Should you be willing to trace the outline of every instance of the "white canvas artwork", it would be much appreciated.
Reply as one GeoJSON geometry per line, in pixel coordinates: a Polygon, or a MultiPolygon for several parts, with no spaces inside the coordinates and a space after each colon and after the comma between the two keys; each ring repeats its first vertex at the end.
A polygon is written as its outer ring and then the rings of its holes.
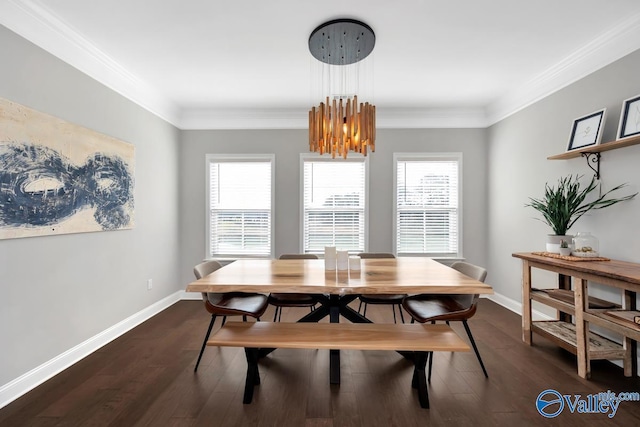
{"type": "Polygon", "coordinates": [[[65,121],[4,99],[0,99],[0,239],[17,238],[58,234],[128,229],[134,226],[134,169],[135,151],[133,145],[65,121]]]}

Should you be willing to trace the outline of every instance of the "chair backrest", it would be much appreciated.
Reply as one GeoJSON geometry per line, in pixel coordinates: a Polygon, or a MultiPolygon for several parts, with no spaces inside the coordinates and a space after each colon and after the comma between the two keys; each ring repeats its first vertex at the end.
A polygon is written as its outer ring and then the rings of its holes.
{"type": "Polygon", "coordinates": [[[362,259],[385,258],[396,258],[394,254],[390,253],[374,252],[363,252],[357,255],[362,259]]]}
{"type": "MultiPolygon", "coordinates": [[[[461,261],[453,263],[450,267],[465,275],[481,282],[484,282],[487,275],[487,270],[479,266],[469,263],[461,261]]],[[[464,307],[470,307],[472,311],[472,314],[475,313],[475,306],[480,295],[456,295],[452,296],[456,301],[464,307]]]]}
{"type": "Polygon", "coordinates": [[[306,254],[283,254],[278,258],[283,260],[288,259],[319,259],[318,255],[313,254],[309,254],[305,253],[306,254]]]}
{"type": "Polygon", "coordinates": [[[211,261],[206,261],[199,264],[194,267],[193,272],[197,279],[200,279],[205,276],[222,267],[222,266],[219,262],[214,260],[209,260],[211,261]]]}
{"type": "MultiPolygon", "coordinates": [[[[204,277],[222,267],[222,266],[219,262],[214,260],[209,260],[211,261],[206,261],[199,264],[194,267],[193,272],[197,279],[204,277]]],[[[223,294],[219,293],[202,293],[202,297],[205,304],[208,302],[213,305],[217,304],[221,299],[223,294]]]]}
{"type": "Polygon", "coordinates": [[[487,270],[479,266],[470,263],[459,261],[455,262],[451,265],[451,268],[455,269],[463,274],[481,282],[484,282],[487,275],[487,270]]]}

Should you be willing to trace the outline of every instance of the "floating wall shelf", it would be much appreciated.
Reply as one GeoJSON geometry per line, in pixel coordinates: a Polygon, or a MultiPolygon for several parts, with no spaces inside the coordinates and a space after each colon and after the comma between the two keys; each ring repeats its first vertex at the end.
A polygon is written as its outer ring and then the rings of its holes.
{"type": "Polygon", "coordinates": [[[639,135],[604,143],[597,145],[569,151],[548,157],[547,160],[563,160],[570,159],[582,156],[586,158],[588,165],[595,173],[596,179],[600,179],[600,164],[601,152],[608,151],[616,149],[640,144],[640,135],[639,135]]]}

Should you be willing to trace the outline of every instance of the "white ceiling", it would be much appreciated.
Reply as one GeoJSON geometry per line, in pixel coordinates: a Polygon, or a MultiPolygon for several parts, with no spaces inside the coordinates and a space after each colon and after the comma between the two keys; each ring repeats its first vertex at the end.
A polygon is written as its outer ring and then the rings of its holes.
{"type": "Polygon", "coordinates": [[[373,81],[379,127],[485,127],[640,47],[640,0],[408,0],[393,2],[386,0],[326,0],[321,3],[301,0],[125,0],[1,0],[0,23],[180,128],[305,128],[308,108],[320,100],[311,99],[315,65],[306,45],[311,31],[325,21],[342,17],[362,20],[377,33],[370,74],[373,81]]]}

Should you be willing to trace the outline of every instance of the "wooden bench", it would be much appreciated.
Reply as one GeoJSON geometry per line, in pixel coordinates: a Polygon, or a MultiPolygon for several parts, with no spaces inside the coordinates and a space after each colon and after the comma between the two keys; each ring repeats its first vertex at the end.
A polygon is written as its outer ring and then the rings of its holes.
{"type": "Polygon", "coordinates": [[[430,408],[426,383],[425,366],[429,356],[434,351],[470,351],[469,347],[448,325],[438,324],[384,324],[362,323],[311,323],[229,322],[210,337],[207,345],[215,346],[244,347],[248,364],[243,403],[247,404],[252,402],[254,386],[260,383],[258,368],[259,348],[289,348],[345,350],[387,350],[408,352],[403,355],[413,358],[414,368],[411,387],[417,388],[421,407],[430,408]]]}

